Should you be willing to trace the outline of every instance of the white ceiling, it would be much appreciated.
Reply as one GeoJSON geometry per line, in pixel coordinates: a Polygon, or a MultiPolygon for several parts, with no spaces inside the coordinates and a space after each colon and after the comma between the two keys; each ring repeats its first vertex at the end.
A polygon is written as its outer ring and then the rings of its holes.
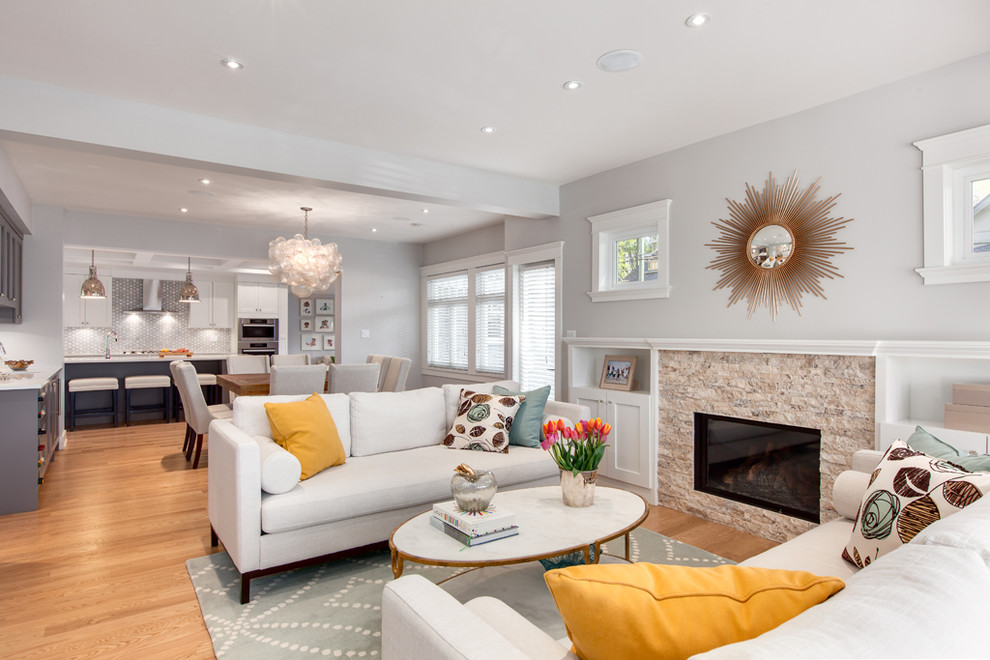
{"type": "MultiPolygon", "coordinates": [[[[121,100],[382,152],[556,185],[824,103],[987,51],[990,3],[985,0],[612,0],[472,0],[358,2],[339,0],[171,0],[167,2],[36,0],[0,0],[0,76],[50,85],[99,98],[121,100]],[[645,57],[640,68],[610,75],[594,66],[599,55],[618,48],[638,49],[645,57]],[[709,26],[687,29],[684,18],[699,10],[712,15],[709,26]],[[243,60],[246,69],[232,73],[219,65],[224,56],[243,60]],[[584,88],[568,93],[562,83],[581,79],[584,88]],[[492,136],[479,132],[483,124],[498,127],[492,136]]],[[[34,201],[74,209],[216,224],[275,226],[306,205],[315,208],[310,220],[327,233],[361,238],[423,242],[496,222],[503,216],[478,203],[438,203],[392,190],[351,192],[337,182],[160,158],[155,155],[91,147],[88,135],[37,138],[0,124],[0,143],[34,201]],[[204,175],[213,179],[209,196],[191,193],[204,175]]],[[[73,113],[73,107],[58,107],[50,113],[73,113]]]]}

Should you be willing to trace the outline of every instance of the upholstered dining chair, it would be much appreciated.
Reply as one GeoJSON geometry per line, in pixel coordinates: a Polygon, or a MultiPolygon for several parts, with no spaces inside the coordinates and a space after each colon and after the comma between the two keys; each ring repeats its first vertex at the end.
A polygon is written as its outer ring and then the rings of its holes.
{"type": "Polygon", "coordinates": [[[411,364],[411,358],[393,357],[382,355],[372,354],[367,357],[367,363],[376,363],[380,364],[378,391],[397,392],[404,391],[411,364]]]}
{"type": "Polygon", "coordinates": [[[227,374],[270,373],[269,358],[267,355],[255,355],[233,354],[226,357],[227,369],[227,374]]]}
{"type": "Polygon", "coordinates": [[[271,355],[271,366],[287,366],[291,365],[295,366],[310,365],[312,362],[309,354],[305,353],[300,353],[296,354],[291,354],[271,355]]]}
{"type": "Polygon", "coordinates": [[[193,469],[198,468],[204,435],[208,433],[210,423],[215,419],[224,419],[231,418],[233,414],[231,409],[227,404],[207,405],[196,371],[191,363],[184,361],[177,361],[170,364],[175,384],[183,403],[186,423],[186,438],[183,446],[187,462],[191,459],[195,448],[195,457],[193,461],[193,469]]]}
{"type": "Polygon", "coordinates": [[[369,392],[376,392],[378,387],[379,373],[380,366],[376,363],[367,363],[365,364],[330,364],[329,369],[329,392],[334,393],[369,392]]]}
{"type": "Polygon", "coordinates": [[[315,365],[275,365],[271,368],[270,393],[274,395],[291,394],[311,394],[315,392],[324,392],[327,378],[327,366],[322,364],[315,365]]]}

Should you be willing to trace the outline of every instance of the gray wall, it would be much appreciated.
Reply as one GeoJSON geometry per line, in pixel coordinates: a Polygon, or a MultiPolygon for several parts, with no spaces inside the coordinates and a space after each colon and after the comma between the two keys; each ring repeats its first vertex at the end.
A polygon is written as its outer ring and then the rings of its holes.
{"type": "Polygon", "coordinates": [[[505,230],[504,221],[500,223],[429,243],[424,245],[423,258],[423,265],[432,265],[503,250],[505,243],[505,230]]]}
{"type": "Polygon", "coordinates": [[[561,189],[561,217],[543,221],[506,219],[506,250],[564,239],[563,329],[576,331],[579,336],[858,339],[983,340],[990,325],[990,283],[926,286],[914,269],[923,266],[921,154],[911,142],[984,124],[990,121],[990,86],[981,83],[990,71],[990,58],[987,54],[803,112],[572,182],[561,189]],[[704,245],[717,237],[712,222],[728,216],[725,198],[743,200],[745,182],[761,188],[769,172],[784,180],[797,169],[803,188],[821,176],[821,197],[842,193],[832,215],[856,219],[836,236],[855,249],[832,260],[845,278],[824,281],[826,300],[805,295],[802,316],[785,306],[773,324],[765,307],[748,320],[744,301],[727,309],[728,290],[713,291],[719,272],[706,269],[715,253],[704,245]],[[667,198],[672,199],[670,241],[672,295],[666,300],[592,303],[586,294],[591,285],[589,216],[667,198]]]}

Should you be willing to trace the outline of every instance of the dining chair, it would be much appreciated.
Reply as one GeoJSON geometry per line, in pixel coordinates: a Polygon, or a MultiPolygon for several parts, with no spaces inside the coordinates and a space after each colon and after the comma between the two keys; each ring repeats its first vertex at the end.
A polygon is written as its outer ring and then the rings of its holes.
{"type": "Polygon", "coordinates": [[[195,368],[187,361],[177,361],[170,364],[176,386],[184,407],[186,423],[186,438],[184,446],[186,461],[190,460],[195,449],[193,468],[198,468],[204,435],[208,433],[210,423],[215,419],[232,419],[233,413],[229,406],[224,404],[208,405],[201,389],[195,368]]]}
{"type": "Polygon", "coordinates": [[[291,365],[295,366],[310,365],[311,361],[310,355],[306,353],[300,353],[296,354],[291,354],[271,355],[271,366],[287,366],[291,365]]]}
{"type": "Polygon", "coordinates": [[[404,391],[409,371],[411,367],[411,358],[393,357],[375,354],[370,354],[367,359],[368,363],[378,363],[380,367],[378,387],[378,391],[397,392],[404,391]]]}
{"type": "Polygon", "coordinates": [[[378,385],[380,365],[376,363],[366,363],[364,364],[330,364],[329,369],[329,393],[378,392],[378,385]]]}
{"type": "Polygon", "coordinates": [[[226,357],[227,369],[227,374],[270,373],[269,358],[267,355],[255,355],[233,354],[226,357]]]}
{"type": "Polygon", "coordinates": [[[321,393],[325,391],[327,372],[327,365],[320,364],[316,365],[276,365],[271,368],[270,393],[274,395],[291,394],[311,394],[315,392],[321,393]]]}

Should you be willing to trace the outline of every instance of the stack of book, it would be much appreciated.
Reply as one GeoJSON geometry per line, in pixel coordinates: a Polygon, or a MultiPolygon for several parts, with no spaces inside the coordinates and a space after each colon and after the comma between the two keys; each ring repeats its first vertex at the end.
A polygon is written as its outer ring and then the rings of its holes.
{"type": "Polygon", "coordinates": [[[430,524],[467,546],[478,545],[519,534],[518,527],[515,523],[516,516],[513,512],[491,505],[484,511],[476,513],[468,513],[459,509],[453,501],[434,504],[430,524]]]}

